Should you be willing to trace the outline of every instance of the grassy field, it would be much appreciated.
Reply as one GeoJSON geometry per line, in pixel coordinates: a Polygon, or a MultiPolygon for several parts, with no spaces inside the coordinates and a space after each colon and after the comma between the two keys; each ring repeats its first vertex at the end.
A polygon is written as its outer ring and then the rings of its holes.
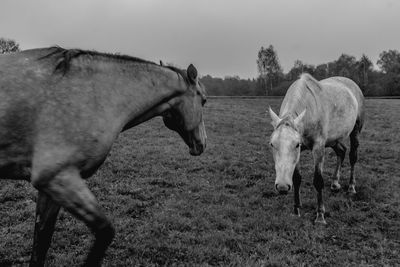
{"type": "MultiPolygon", "coordinates": [[[[117,233],[104,261],[104,266],[156,266],[160,265],[243,266],[400,266],[400,100],[367,100],[367,118],[365,128],[360,137],[359,162],[357,166],[356,195],[350,199],[344,192],[331,193],[329,187],[336,160],[333,150],[328,150],[325,166],[325,201],[327,226],[314,226],[316,197],[312,182],[312,162],[310,152],[305,152],[301,158],[301,168],[303,183],[301,188],[303,205],[301,218],[292,217],[293,195],[281,196],[273,191],[274,177],[273,160],[267,144],[272,128],[266,115],[266,109],[270,104],[277,112],[281,99],[210,99],[206,106],[205,115],[209,146],[201,157],[190,157],[187,148],[177,135],[164,127],[161,119],[155,119],[122,134],[115,144],[107,160],[88,184],[115,225],[117,233]]],[[[0,266],[26,266],[29,261],[34,226],[35,192],[28,183],[2,180],[0,184],[0,266]]],[[[48,257],[49,266],[75,266],[83,262],[93,239],[90,232],[83,224],[61,210],[48,257]]],[[[349,164],[347,155],[342,175],[342,185],[346,190],[349,174],[349,164]]]]}

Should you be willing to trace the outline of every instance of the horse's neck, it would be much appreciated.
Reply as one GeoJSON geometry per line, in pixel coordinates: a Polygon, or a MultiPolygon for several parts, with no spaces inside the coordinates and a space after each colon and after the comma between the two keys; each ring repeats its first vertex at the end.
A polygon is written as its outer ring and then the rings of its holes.
{"type": "Polygon", "coordinates": [[[321,101],[321,97],[320,92],[312,92],[303,86],[302,88],[296,88],[296,90],[289,90],[282,103],[280,111],[280,117],[282,118],[286,116],[291,116],[295,118],[302,112],[306,109],[306,117],[309,119],[316,119],[322,110],[321,101]]]}
{"type": "Polygon", "coordinates": [[[296,118],[306,107],[305,108],[304,102],[297,98],[293,98],[289,99],[285,99],[284,103],[282,104],[279,117],[281,118],[288,117],[296,118]]]}
{"type": "Polygon", "coordinates": [[[279,117],[282,118],[289,117],[294,119],[306,109],[306,113],[302,121],[297,127],[301,135],[305,134],[309,130],[310,126],[312,128],[321,120],[323,112],[323,107],[320,101],[320,95],[315,94],[311,94],[308,90],[303,90],[296,92],[299,94],[290,95],[287,99],[286,96],[282,104],[279,117]]]}
{"type": "Polygon", "coordinates": [[[111,88],[106,88],[101,84],[96,85],[106,90],[110,92],[106,94],[105,105],[111,105],[113,115],[119,122],[121,130],[125,130],[161,114],[169,106],[166,102],[184,90],[183,81],[181,77],[176,73],[171,70],[155,65],[148,65],[144,64],[133,64],[133,66],[125,66],[124,70],[115,68],[115,77],[110,77],[113,81],[110,80],[110,84],[106,87],[111,86],[111,88]]]}

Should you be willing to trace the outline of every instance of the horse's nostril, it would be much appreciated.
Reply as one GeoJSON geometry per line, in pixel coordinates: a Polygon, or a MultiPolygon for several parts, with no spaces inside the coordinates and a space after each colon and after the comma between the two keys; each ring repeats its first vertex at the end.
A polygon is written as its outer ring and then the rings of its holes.
{"type": "Polygon", "coordinates": [[[292,186],[288,185],[288,191],[291,191],[291,187],[292,186]]]}

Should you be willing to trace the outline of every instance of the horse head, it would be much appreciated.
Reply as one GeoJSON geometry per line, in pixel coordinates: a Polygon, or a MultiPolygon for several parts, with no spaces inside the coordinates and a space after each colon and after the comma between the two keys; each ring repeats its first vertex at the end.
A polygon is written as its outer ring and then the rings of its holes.
{"type": "Polygon", "coordinates": [[[206,101],[205,90],[203,85],[199,82],[196,68],[191,63],[184,74],[185,78],[185,81],[187,88],[184,93],[173,98],[168,102],[170,106],[162,115],[164,123],[169,129],[177,132],[188,146],[191,155],[200,155],[204,150],[206,146],[206,141],[207,137],[203,119],[203,113],[202,109],[206,101]]]}
{"type": "Polygon", "coordinates": [[[299,161],[301,148],[302,136],[298,129],[298,127],[302,120],[306,112],[306,109],[295,118],[289,117],[281,118],[277,115],[269,108],[270,115],[274,129],[270,139],[270,144],[275,164],[276,175],[275,186],[276,189],[279,193],[284,194],[288,193],[293,187],[292,177],[296,166],[299,161]]]}

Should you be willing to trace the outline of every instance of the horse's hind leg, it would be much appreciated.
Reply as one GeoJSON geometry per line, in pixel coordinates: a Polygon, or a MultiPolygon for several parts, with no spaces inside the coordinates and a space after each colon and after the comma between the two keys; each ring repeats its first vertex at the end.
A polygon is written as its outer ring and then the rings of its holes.
{"type": "Polygon", "coordinates": [[[331,190],[333,191],[337,191],[340,190],[341,187],[339,182],[340,178],[341,170],[343,162],[345,157],[346,151],[347,150],[345,146],[342,143],[338,142],[332,147],[335,152],[337,156],[337,162],[336,167],[333,178],[331,186],[331,190]]]}
{"type": "Polygon", "coordinates": [[[356,123],[356,125],[350,135],[350,151],[349,156],[351,169],[349,185],[348,192],[352,194],[356,194],[355,187],[354,166],[357,161],[358,157],[359,136],[360,131],[359,127],[359,123],[356,123]]]}
{"type": "Polygon", "coordinates": [[[111,242],[114,236],[114,229],[110,222],[105,216],[101,210],[95,198],[91,192],[87,187],[84,181],[80,176],[79,171],[75,168],[68,168],[58,173],[54,178],[46,179],[45,178],[43,183],[40,178],[35,180],[34,184],[36,188],[44,192],[58,204],[81,220],[91,229],[95,236],[95,240],[90,252],[85,263],[86,266],[100,266],[102,260],[105,254],[107,248],[111,242]]]}
{"type": "Polygon", "coordinates": [[[31,259],[30,266],[43,266],[45,262],[46,255],[50,245],[56,221],[60,208],[60,206],[44,193],[39,191],[39,193],[36,210],[36,216],[33,247],[31,259]]]}

